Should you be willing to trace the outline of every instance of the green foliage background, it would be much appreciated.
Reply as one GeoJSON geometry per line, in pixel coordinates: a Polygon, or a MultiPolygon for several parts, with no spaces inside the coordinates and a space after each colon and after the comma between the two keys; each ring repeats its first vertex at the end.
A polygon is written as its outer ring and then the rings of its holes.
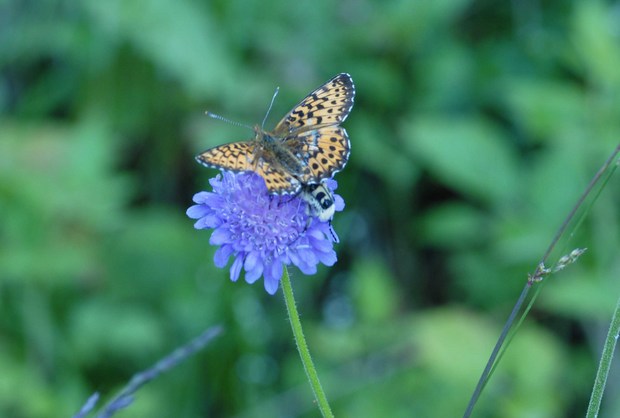
{"type": "MultiPolygon", "coordinates": [[[[356,106],[345,124],[353,143],[349,166],[336,177],[348,207],[333,220],[341,239],[338,264],[310,278],[291,271],[310,346],[336,417],[453,417],[462,414],[501,327],[526,280],[573,203],[618,141],[620,114],[620,3],[599,1],[501,2],[465,0],[312,1],[86,0],[0,1],[0,417],[70,417],[94,390],[110,396],[136,373],[210,326],[223,323],[227,331],[202,353],[141,390],[134,404],[118,417],[313,417],[318,415],[291,337],[281,294],[268,297],[261,284],[230,283],[227,271],[214,269],[207,231],[196,232],[185,214],[194,193],[208,188],[207,180],[217,172],[197,166],[192,155],[214,145],[252,136],[248,131],[204,117],[207,109],[244,123],[260,122],[276,85],[282,89],[270,118],[271,125],[306,94],[338,72],[350,72],[357,86],[356,106]]],[[[475,417],[583,417],[608,319],[620,292],[618,182],[613,178],[576,234],[553,258],[581,246],[589,249],[579,262],[550,280],[485,391],[475,417]]],[[[620,415],[617,372],[610,380],[602,417],[620,415]]]]}

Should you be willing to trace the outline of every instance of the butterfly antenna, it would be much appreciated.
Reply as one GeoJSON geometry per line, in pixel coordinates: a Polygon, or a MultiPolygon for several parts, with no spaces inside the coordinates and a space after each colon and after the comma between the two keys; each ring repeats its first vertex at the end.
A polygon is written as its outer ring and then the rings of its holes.
{"type": "Polygon", "coordinates": [[[273,95],[268,109],[263,120],[261,127],[261,129],[264,129],[264,126],[266,122],[266,120],[271,110],[274,103],[275,99],[278,94],[279,90],[279,88],[278,86],[275,90],[274,95],[273,95]]]}
{"type": "Polygon", "coordinates": [[[228,119],[216,114],[206,111],[205,114],[209,117],[237,126],[247,128],[251,130],[253,130],[253,128],[247,125],[234,121],[228,119]]]}

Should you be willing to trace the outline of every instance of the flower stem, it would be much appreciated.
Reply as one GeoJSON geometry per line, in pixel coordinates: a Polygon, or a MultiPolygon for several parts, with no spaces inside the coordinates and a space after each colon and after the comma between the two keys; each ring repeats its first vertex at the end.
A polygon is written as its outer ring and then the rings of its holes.
{"type": "Polygon", "coordinates": [[[586,418],[593,418],[598,416],[601,403],[614,352],[620,329],[620,301],[619,301],[614,312],[607,336],[605,342],[602,355],[597,372],[591,397],[586,416],[586,418]]]}
{"type": "Polygon", "coordinates": [[[284,266],[283,276],[281,282],[288,313],[297,347],[307,376],[309,380],[318,405],[323,417],[333,418],[333,414],[331,410],[324,392],[321,385],[308,348],[303,332],[293,293],[291,282],[286,266],[284,266]]]}

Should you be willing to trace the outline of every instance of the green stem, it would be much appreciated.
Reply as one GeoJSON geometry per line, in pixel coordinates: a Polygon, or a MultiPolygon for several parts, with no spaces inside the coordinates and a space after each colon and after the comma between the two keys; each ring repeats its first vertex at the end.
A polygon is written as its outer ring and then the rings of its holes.
{"type": "Polygon", "coordinates": [[[287,268],[285,266],[281,282],[288,313],[297,347],[300,354],[305,371],[310,383],[318,405],[323,417],[334,418],[315,369],[303,332],[294,297],[291,283],[287,268]]]}
{"type": "Polygon", "coordinates": [[[586,416],[586,418],[593,418],[598,416],[601,403],[614,352],[617,340],[620,330],[620,299],[613,314],[613,316],[605,342],[602,355],[596,377],[591,397],[586,416]]]}

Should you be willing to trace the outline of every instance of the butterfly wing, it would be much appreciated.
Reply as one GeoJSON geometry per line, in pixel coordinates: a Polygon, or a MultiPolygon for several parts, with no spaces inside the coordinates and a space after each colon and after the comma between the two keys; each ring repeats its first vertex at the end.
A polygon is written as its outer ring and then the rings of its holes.
{"type": "Polygon", "coordinates": [[[209,149],[196,156],[196,160],[201,164],[208,167],[236,172],[254,171],[264,179],[270,194],[295,194],[300,190],[301,186],[300,182],[288,172],[282,168],[274,158],[269,158],[271,154],[260,148],[259,142],[251,141],[243,141],[226,144],[209,149]]]}
{"type": "Polygon", "coordinates": [[[208,167],[237,172],[253,170],[253,158],[256,146],[255,142],[246,141],[230,143],[214,147],[203,152],[195,157],[198,162],[203,165],[208,167]]]}
{"type": "Polygon", "coordinates": [[[340,124],[347,118],[353,106],[355,92],[355,88],[350,75],[346,73],[341,73],[328,81],[323,85],[312,92],[290,111],[276,126],[273,132],[275,136],[284,138],[293,133],[311,130],[324,126],[331,126],[340,124]]]}
{"type": "Polygon", "coordinates": [[[309,170],[307,175],[300,179],[302,183],[307,184],[318,183],[322,179],[331,177],[344,168],[348,160],[350,153],[350,142],[346,130],[338,126],[329,126],[298,133],[289,138],[285,138],[283,145],[289,149],[309,170]]]}
{"type": "Polygon", "coordinates": [[[270,194],[277,194],[281,195],[286,194],[297,194],[301,188],[301,184],[298,179],[285,170],[276,162],[270,162],[262,158],[260,158],[253,170],[263,178],[270,194]]]}

